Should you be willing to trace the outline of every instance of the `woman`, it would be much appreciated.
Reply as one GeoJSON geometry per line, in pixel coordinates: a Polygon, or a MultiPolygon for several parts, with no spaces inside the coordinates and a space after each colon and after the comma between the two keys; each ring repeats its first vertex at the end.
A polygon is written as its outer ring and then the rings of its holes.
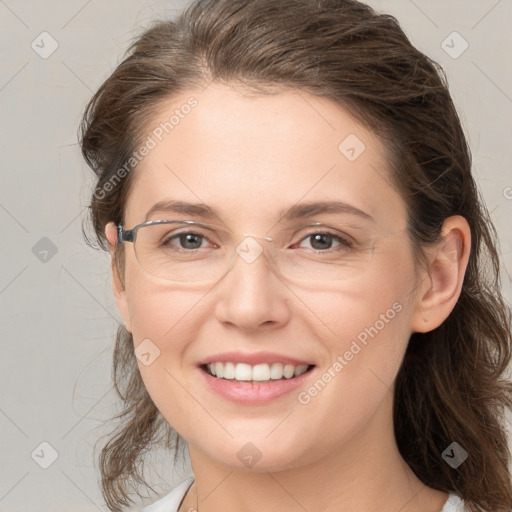
{"type": "Polygon", "coordinates": [[[114,295],[125,324],[118,332],[114,358],[114,381],[124,404],[118,427],[100,454],[103,493],[110,510],[119,510],[130,501],[129,491],[144,483],[142,464],[146,452],[156,443],[177,449],[186,441],[194,475],[146,511],[423,511],[511,511],[512,497],[504,411],[512,406],[511,384],[503,376],[511,357],[510,314],[500,293],[494,231],[471,174],[470,153],[441,69],[410,44],[395,19],[353,0],[197,0],[175,21],[163,21],[145,32],[91,100],[82,123],[81,141],[84,157],[98,176],[90,210],[97,240],[111,252],[114,295]]]}

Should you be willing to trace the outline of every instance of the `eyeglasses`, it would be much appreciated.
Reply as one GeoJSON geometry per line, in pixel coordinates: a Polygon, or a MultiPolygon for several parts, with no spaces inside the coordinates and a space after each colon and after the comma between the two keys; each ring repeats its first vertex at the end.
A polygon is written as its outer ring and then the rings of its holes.
{"type": "Polygon", "coordinates": [[[391,237],[406,230],[397,231],[383,235],[361,234],[357,227],[335,223],[335,228],[319,223],[285,229],[273,237],[265,237],[244,233],[244,239],[234,242],[230,231],[220,227],[187,220],[158,220],[141,223],[128,231],[118,224],[118,244],[133,242],[136,258],[145,272],[154,277],[177,283],[213,283],[222,278],[238,260],[251,265],[263,253],[268,264],[283,278],[293,282],[318,282],[345,281],[361,276],[368,268],[375,253],[391,237]]]}

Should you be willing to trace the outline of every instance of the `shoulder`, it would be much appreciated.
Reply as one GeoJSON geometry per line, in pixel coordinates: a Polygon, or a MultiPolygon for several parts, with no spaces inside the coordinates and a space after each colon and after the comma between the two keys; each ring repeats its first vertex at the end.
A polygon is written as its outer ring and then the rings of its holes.
{"type": "Polygon", "coordinates": [[[141,512],[176,512],[184,496],[194,480],[193,474],[175,488],[168,494],[144,508],[141,512]]]}
{"type": "Polygon", "coordinates": [[[441,511],[442,512],[466,512],[466,508],[463,501],[460,497],[453,493],[451,493],[447,501],[441,511]]]}

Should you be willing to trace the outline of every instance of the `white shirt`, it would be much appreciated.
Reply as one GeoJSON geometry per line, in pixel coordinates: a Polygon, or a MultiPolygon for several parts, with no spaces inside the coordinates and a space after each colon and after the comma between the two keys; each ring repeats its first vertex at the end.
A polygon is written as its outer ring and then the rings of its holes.
{"type": "MultiPolygon", "coordinates": [[[[194,478],[193,475],[188,477],[185,481],[168,494],[152,504],[143,509],[141,512],[176,512],[187,491],[193,482],[194,478]]],[[[459,497],[452,493],[440,512],[466,512],[463,501],[459,497]]]]}

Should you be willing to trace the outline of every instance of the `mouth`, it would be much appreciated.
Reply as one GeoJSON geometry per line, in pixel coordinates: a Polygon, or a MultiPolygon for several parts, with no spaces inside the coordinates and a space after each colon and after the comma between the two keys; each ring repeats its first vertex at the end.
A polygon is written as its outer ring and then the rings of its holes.
{"type": "Polygon", "coordinates": [[[306,364],[296,365],[277,362],[252,365],[244,363],[226,362],[217,361],[201,365],[201,369],[210,376],[217,379],[228,380],[243,383],[271,383],[275,381],[291,380],[299,377],[312,370],[316,366],[312,364],[306,364]]]}

